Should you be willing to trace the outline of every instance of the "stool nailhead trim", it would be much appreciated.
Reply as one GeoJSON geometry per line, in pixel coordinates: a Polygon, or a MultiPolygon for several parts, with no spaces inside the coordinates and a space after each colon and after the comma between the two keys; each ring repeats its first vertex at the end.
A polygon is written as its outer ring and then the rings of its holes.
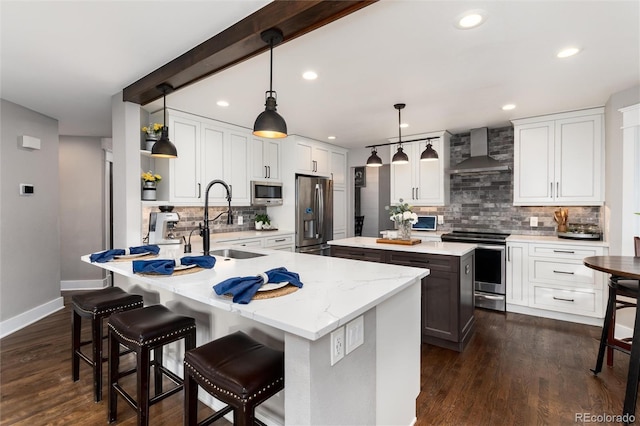
{"type": "Polygon", "coordinates": [[[247,398],[243,398],[238,395],[237,394],[221,388],[211,382],[206,378],[199,373],[195,368],[185,361],[184,364],[186,366],[196,375],[203,381],[213,388],[222,393],[233,397],[238,400],[243,401],[249,401],[254,398],[258,396],[272,387],[283,381],[285,379],[282,377],[278,378],[278,379],[264,387],[263,388],[247,398]]]}
{"type": "Polygon", "coordinates": [[[144,305],[142,301],[138,302],[136,302],[128,305],[122,306],[118,306],[110,308],[100,311],[92,311],[94,310],[89,311],[82,308],[75,304],[74,305],[74,309],[84,312],[88,314],[93,314],[94,316],[101,315],[105,313],[117,311],[132,307],[140,306],[144,305]]]}
{"type": "Polygon", "coordinates": [[[135,340],[129,338],[123,335],[111,324],[109,324],[109,328],[115,332],[120,338],[130,343],[137,344],[135,345],[142,346],[147,345],[166,338],[177,334],[181,334],[189,330],[197,328],[195,325],[184,328],[180,330],[175,331],[165,335],[157,337],[153,339],[142,342],[135,340]]]}

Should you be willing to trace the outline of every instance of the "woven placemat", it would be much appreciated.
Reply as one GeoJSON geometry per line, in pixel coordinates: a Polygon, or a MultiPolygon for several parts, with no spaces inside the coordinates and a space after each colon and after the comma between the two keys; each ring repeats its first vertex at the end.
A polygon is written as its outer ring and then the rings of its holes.
{"type": "Polygon", "coordinates": [[[158,255],[157,254],[149,253],[149,254],[142,256],[130,258],[115,258],[110,261],[113,262],[130,262],[134,260],[147,260],[152,259],[158,257],[158,255]]]}
{"type": "MultiPolygon", "coordinates": [[[[273,298],[282,296],[293,293],[300,288],[290,284],[288,284],[285,286],[277,289],[264,291],[258,291],[252,298],[252,300],[257,300],[273,298]]],[[[230,294],[225,294],[224,297],[230,298],[234,297],[230,294]]]]}
{"type": "Polygon", "coordinates": [[[136,275],[140,275],[143,276],[160,278],[163,277],[170,277],[190,274],[202,271],[206,269],[198,266],[194,267],[177,271],[175,271],[170,275],[163,274],[143,273],[136,273],[136,275]]]}

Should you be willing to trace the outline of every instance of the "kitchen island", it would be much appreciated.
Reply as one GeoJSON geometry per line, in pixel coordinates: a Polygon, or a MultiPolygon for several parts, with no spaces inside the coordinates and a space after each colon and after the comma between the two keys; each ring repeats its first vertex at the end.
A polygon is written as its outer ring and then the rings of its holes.
{"type": "Polygon", "coordinates": [[[474,278],[475,244],[428,241],[413,245],[398,244],[399,240],[381,244],[376,238],[364,237],[354,237],[328,242],[332,247],[332,256],[381,263],[421,267],[430,269],[430,275],[422,278],[421,293],[421,309],[422,313],[421,332],[423,342],[462,352],[473,333],[474,325],[474,278]]]}
{"type": "MultiPolygon", "coordinates": [[[[261,405],[256,415],[269,424],[313,425],[318,424],[380,424],[411,425],[416,419],[415,401],[420,389],[420,281],[430,272],[425,269],[377,264],[250,247],[241,250],[265,255],[248,259],[234,259],[218,257],[214,269],[179,276],[153,277],[133,274],[131,262],[110,262],[94,265],[116,273],[116,285],[145,297],[145,304],[162,303],[178,313],[193,316],[197,324],[197,345],[202,344],[240,329],[263,343],[285,349],[285,390],[261,405]],[[231,277],[255,275],[281,265],[298,274],[305,287],[281,297],[253,301],[246,305],[234,304],[229,298],[216,295],[211,286],[231,277]],[[331,365],[331,332],[363,316],[364,332],[363,344],[346,353],[343,359],[331,365]]],[[[170,348],[164,352],[170,368],[182,375],[182,347],[170,348]]],[[[159,258],[181,258],[179,246],[162,246],[159,258]]],[[[201,391],[202,400],[218,410],[222,405],[201,391]]],[[[212,243],[212,250],[233,246],[212,243]]],[[[88,254],[81,259],[90,262],[88,254]]]]}

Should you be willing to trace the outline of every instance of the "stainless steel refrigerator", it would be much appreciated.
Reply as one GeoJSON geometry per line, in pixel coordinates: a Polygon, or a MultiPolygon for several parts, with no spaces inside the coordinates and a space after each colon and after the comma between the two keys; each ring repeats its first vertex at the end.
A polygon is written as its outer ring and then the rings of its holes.
{"type": "Polygon", "coordinates": [[[333,195],[332,180],[327,178],[297,175],[296,180],[296,252],[324,255],[330,255],[330,246],[326,243],[333,238],[333,195]]]}

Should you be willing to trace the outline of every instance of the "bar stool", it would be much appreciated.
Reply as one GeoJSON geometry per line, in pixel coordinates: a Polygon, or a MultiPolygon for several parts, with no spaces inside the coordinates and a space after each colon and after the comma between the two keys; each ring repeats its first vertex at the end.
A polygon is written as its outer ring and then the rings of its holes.
{"type": "Polygon", "coordinates": [[[180,391],[183,387],[183,380],[162,365],[162,352],[163,346],[185,338],[185,351],[196,347],[195,318],[175,314],[163,305],[152,305],[141,309],[113,314],[109,320],[109,369],[108,422],[117,421],[117,397],[119,393],[129,405],[137,411],[138,425],[149,425],[149,410],[150,406],[180,391]],[[119,372],[119,363],[118,348],[120,344],[136,352],[136,368],[123,372],[119,372]],[[137,371],[137,403],[118,383],[119,379],[137,371]],[[177,385],[164,393],[162,382],[164,374],[177,385]],[[150,366],[154,366],[154,396],[150,396],[150,366]],[[151,361],[151,350],[155,354],[151,361]]]}
{"type": "Polygon", "coordinates": [[[254,340],[242,332],[238,331],[186,352],[184,362],[185,392],[184,406],[185,425],[208,425],[233,410],[234,425],[247,426],[255,424],[265,425],[255,418],[254,409],[260,404],[284,388],[284,352],[270,348],[254,340]],[[198,385],[215,397],[229,405],[201,422],[197,422],[198,385]]]}
{"type": "Polygon", "coordinates": [[[81,294],[73,295],[71,299],[73,304],[72,319],[72,378],[74,382],[79,381],[79,368],[81,359],[91,366],[93,371],[94,393],[95,402],[102,401],[102,362],[107,359],[103,356],[103,319],[107,318],[114,313],[143,307],[143,300],[142,296],[128,293],[117,287],[109,287],[104,289],[86,292],[81,294]],[[81,324],[82,318],[90,318],[92,339],[88,341],[81,341],[81,324]],[[92,358],[89,357],[81,351],[81,347],[92,343],[92,358]]]}

